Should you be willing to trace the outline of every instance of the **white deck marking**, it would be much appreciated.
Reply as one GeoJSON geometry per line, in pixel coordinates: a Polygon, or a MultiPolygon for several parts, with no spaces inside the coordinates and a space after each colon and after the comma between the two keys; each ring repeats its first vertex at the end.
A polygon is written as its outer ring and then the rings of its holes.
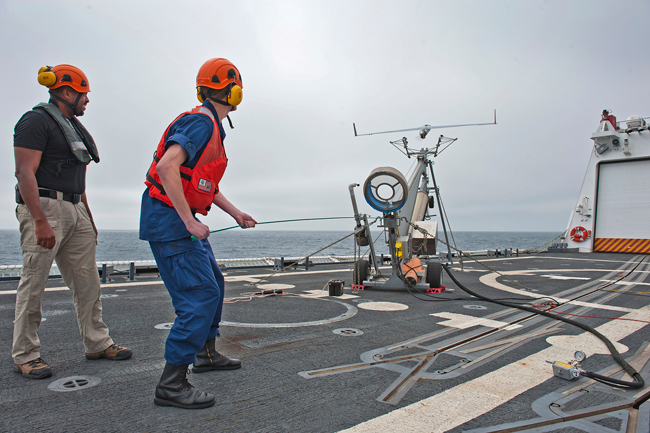
{"type": "MultiPolygon", "coordinates": [[[[46,288],[45,291],[47,292],[62,291],[69,290],[69,288],[67,287],[58,287],[54,288],[46,288]]],[[[17,290],[7,290],[5,291],[0,291],[0,295],[7,294],[16,294],[17,292],[17,290]]]]}
{"type": "Polygon", "coordinates": [[[409,308],[407,305],[399,303],[389,302],[364,302],[357,305],[358,308],[366,310],[379,311],[400,311],[405,310],[409,308]]]}
{"type": "MultiPolygon", "coordinates": [[[[553,346],[531,355],[526,358],[430,397],[360,424],[343,432],[405,431],[435,433],[448,431],[490,411],[520,394],[542,383],[553,376],[551,367],[545,360],[557,360],[566,361],[570,359],[574,350],[563,347],[566,343],[548,337],[547,341],[551,344],[559,342],[559,346],[553,346]]],[[[612,320],[596,328],[614,342],[615,342],[643,328],[646,324],[640,322],[612,320]]],[[[598,347],[586,337],[592,334],[584,333],[576,337],[576,341],[585,341],[584,345],[580,344],[582,350],[588,356],[598,353],[598,347]]],[[[650,305],[626,314],[623,318],[646,320],[650,314],[650,305]]],[[[631,380],[627,377],[623,380],[631,380]]]]}
{"type": "Polygon", "coordinates": [[[429,315],[432,316],[448,319],[447,321],[437,323],[440,325],[462,329],[469,328],[475,326],[483,326],[493,328],[503,328],[508,330],[520,328],[523,326],[515,324],[508,326],[508,323],[495,320],[448,312],[443,312],[439,313],[433,313],[429,315]]]}
{"type": "Polygon", "coordinates": [[[137,286],[158,285],[164,285],[164,282],[161,280],[157,281],[139,282],[135,282],[137,281],[126,283],[102,284],[101,285],[102,288],[123,287],[130,286],[137,286]]]}
{"type": "Polygon", "coordinates": [[[258,288],[263,289],[282,289],[282,290],[295,288],[295,285],[287,284],[270,283],[268,284],[261,284],[257,286],[258,288]]]}
{"type": "MultiPolygon", "coordinates": [[[[546,341],[556,347],[566,349],[567,353],[575,353],[576,350],[581,350],[582,347],[591,347],[593,352],[599,354],[608,354],[609,350],[603,342],[592,334],[584,334],[580,335],[556,335],[547,337],[546,341]]],[[[621,353],[626,353],[629,349],[626,345],[618,342],[613,342],[616,349],[621,353]]],[[[570,361],[568,359],[564,361],[570,361]]]]}
{"type": "MultiPolygon", "coordinates": [[[[497,273],[493,273],[481,276],[479,279],[480,282],[488,286],[507,292],[519,295],[520,296],[527,296],[533,298],[546,298],[549,296],[537,293],[533,293],[523,290],[514,288],[498,282],[497,278],[502,275],[506,275],[510,276],[515,275],[529,275],[535,271],[523,270],[521,271],[515,271],[501,272],[501,275],[497,273]]],[[[596,309],[615,311],[628,312],[635,311],[634,309],[609,305],[584,302],[582,301],[571,301],[571,305],[575,305],[588,307],[596,309]]],[[[569,299],[561,298],[554,296],[552,297],[559,302],[564,303],[569,302],[569,299]]],[[[566,272],[571,270],[565,269],[563,270],[549,270],[552,272],[566,272]]]]}
{"type": "MultiPolygon", "coordinates": [[[[640,285],[650,286],[650,283],[637,282],[619,281],[614,284],[619,285],[623,285],[627,286],[640,285]]],[[[616,281],[617,280],[606,280],[602,279],[604,280],[599,280],[599,281],[608,283],[616,281]]]]}
{"type": "MultiPolygon", "coordinates": [[[[330,291],[321,289],[322,290],[307,290],[303,292],[309,294],[305,295],[300,295],[298,296],[302,296],[310,298],[316,298],[329,297],[329,292],[330,291]]],[[[355,299],[360,297],[358,295],[344,294],[343,294],[340,296],[334,298],[341,299],[355,299]]]]}
{"type": "Polygon", "coordinates": [[[540,275],[541,277],[545,277],[550,279],[563,280],[591,280],[591,278],[585,277],[572,277],[568,276],[550,275],[540,275]]]}
{"type": "Polygon", "coordinates": [[[452,270],[459,272],[489,272],[489,270],[487,269],[475,269],[466,267],[463,269],[459,268],[461,267],[452,268],[452,270]]]}
{"type": "MultiPolygon", "coordinates": [[[[329,270],[311,271],[289,272],[282,272],[272,276],[274,278],[285,276],[301,276],[315,274],[338,273],[349,271],[350,273],[354,270],[351,268],[349,269],[339,269],[329,270]]],[[[249,282],[254,283],[261,280],[264,280],[270,276],[270,272],[265,274],[248,275],[236,276],[231,276],[225,277],[225,281],[230,282],[249,282]]]]}
{"type": "MultiPolygon", "coordinates": [[[[100,284],[101,288],[110,288],[117,287],[136,286],[159,285],[165,284],[161,281],[137,282],[124,283],[104,284],[100,284]]],[[[58,287],[45,288],[45,292],[51,292],[71,290],[66,286],[58,287]]],[[[17,290],[4,290],[0,291],[0,295],[7,294],[16,294],[17,290]]]]}

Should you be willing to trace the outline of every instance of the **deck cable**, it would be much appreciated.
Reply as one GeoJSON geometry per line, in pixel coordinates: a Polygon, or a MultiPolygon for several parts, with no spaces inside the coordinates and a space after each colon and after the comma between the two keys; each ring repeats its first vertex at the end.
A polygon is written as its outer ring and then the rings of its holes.
{"type": "Polygon", "coordinates": [[[471,295],[481,299],[511,308],[515,308],[544,316],[576,326],[592,334],[598,338],[606,345],[615,361],[633,378],[633,382],[620,380],[603,376],[593,372],[585,371],[584,375],[596,381],[616,387],[635,389],[643,388],[645,384],[641,375],[623,358],[614,345],[608,338],[594,328],[580,322],[551,313],[545,310],[541,310],[534,308],[502,301],[491,299],[471,290],[458,281],[449,268],[447,264],[442,264],[443,268],[456,285],[463,290],[471,295]]]}
{"type": "MultiPolygon", "coordinates": [[[[441,263],[442,267],[455,284],[465,292],[477,298],[504,306],[521,310],[544,316],[573,325],[590,333],[600,339],[606,346],[610,352],[613,358],[633,379],[633,381],[627,381],[606,377],[590,371],[583,371],[584,375],[596,381],[615,387],[630,389],[644,388],[645,384],[644,380],[640,374],[623,358],[614,345],[607,337],[592,327],[577,321],[552,313],[547,310],[541,310],[534,307],[530,307],[487,297],[471,290],[457,280],[446,263],[441,263]]],[[[601,290],[605,287],[612,285],[628,276],[647,259],[650,255],[645,255],[645,257],[635,264],[633,268],[626,274],[617,280],[610,282],[604,286],[597,289],[595,291],[601,290]]],[[[479,264],[507,278],[506,276],[493,269],[454,247],[454,249],[458,252],[473,260],[479,264]]],[[[432,236],[425,230],[409,222],[416,229],[420,231],[426,236],[432,236]]],[[[565,305],[572,300],[562,304],[556,301],[556,308],[561,305],[565,305]]],[[[508,279],[523,287],[525,287],[509,278],[508,279]]],[[[401,274],[401,266],[399,270],[401,274]]],[[[403,277],[403,281],[407,280],[403,277]]],[[[407,281],[407,289],[409,285],[407,281]]],[[[448,247],[453,248],[447,244],[448,247]]]]}

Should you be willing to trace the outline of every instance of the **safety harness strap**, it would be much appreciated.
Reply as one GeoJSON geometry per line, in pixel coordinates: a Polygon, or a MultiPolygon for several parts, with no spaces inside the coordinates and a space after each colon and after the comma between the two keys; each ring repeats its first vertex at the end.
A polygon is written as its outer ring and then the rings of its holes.
{"type": "MultiPolygon", "coordinates": [[[[182,178],[188,181],[191,181],[192,177],[189,175],[179,170],[180,174],[181,178],[182,178]]],[[[153,157],[153,158],[156,164],[161,160],[159,159],[155,151],[153,157]]],[[[159,188],[156,183],[152,182],[163,194],[165,194],[163,189],[162,188],[162,184],[159,188]]],[[[147,180],[151,177],[147,171],[147,180]]]]}
{"type": "Polygon", "coordinates": [[[69,146],[74,156],[83,164],[87,164],[92,160],[99,163],[99,157],[97,148],[92,137],[74,115],[70,118],[65,118],[57,106],[53,103],[41,103],[32,108],[43,110],[49,114],[56,122],[60,127],[69,146]]]}

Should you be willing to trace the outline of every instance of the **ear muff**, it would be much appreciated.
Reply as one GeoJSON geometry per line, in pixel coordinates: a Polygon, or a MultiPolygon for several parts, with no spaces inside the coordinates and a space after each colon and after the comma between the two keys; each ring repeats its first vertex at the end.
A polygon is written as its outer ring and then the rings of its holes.
{"type": "Polygon", "coordinates": [[[237,85],[233,85],[231,88],[229,95],[227,100],[230,105],[235,106],[239,105],[242,101],[243,97],[243,91],[241,87],[237,85]]]}
{"type": "Polygon", "coordinates": [[[39,68],[38,75],[38,84],[48,87],[53,85],[57,82],[57,78],[55,74],[51,71],[51,67],[47,66],[39,68]]]}
{"type": "Polygon", "coordinates": [[[197,98],[202,104],[205,100],[205,99],[202,94],[200,88],[197,87],[197,98]]]}

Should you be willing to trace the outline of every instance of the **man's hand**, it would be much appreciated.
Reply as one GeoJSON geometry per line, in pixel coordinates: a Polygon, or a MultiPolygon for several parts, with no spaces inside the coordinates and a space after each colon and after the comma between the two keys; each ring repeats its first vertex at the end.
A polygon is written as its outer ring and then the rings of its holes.
{"type": "Polygon", "coordinates": [[[46,219],[43,221],[35,222],[35,233],[37,241],[37,244],[44,248],[51,249],[55,246],[56,242],[55,232],[54,231],[46,219]]]}
{"type": "Polygon", "coordinates": [[[202,240],[206,238],[210,235],[210,230],[208,226],[200,222],[195,220],[190,220],[186,225],[187,230],[198,239],[202,240]]]}
{"type": "Polygon", "coordinates": [[[254,227],[257,222],[249,215],[241,211],[228,201],[223,195],[220,190],[215,196],[213,200],[214,204],[234,218],[238,225],[242,226],[242,228],[250,228],[254,227]]]}
{"type": "Polygon", "coordinates": [[[256,220],[255,220],[249,215],[245,213],[241,212],[239,212],[233,216],[237,223],[245,229],[246,228],[253,228],[257,222],[256,220]]]}

